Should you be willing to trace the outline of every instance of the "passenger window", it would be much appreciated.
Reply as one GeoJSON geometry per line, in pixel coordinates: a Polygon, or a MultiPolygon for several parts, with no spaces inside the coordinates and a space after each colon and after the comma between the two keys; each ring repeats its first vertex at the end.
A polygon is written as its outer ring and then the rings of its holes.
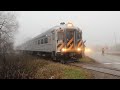
{"type": "Polygon", "coordinates": [[[41,39],[41,44],[43,44],[43,39],[41,39]]]}

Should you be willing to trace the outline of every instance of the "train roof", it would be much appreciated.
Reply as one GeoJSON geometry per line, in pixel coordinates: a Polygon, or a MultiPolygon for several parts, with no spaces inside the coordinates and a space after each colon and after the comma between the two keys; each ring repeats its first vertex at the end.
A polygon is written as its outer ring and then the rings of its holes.
{"type": "Polygon", "coordinates": [[[27,41],[22,44],[24,44],[38,38],[43,35],[47,32],[50,32],[57,29],[62,28],[60,29],[65,29],[71,27],[73,29],[79,29],[81,32],[82,30],[75,26],[71,23],[68,22],[66,25],[64,22],[61,22],[60,25],[55,26],[51,28],[40,34],[35,37],[34,37],[30,40],[27,41]]]}
{"type": "Polygon", "coordinates": [[[72,25],[70,26],[72,29],[79,29],[81,31],[78,27],[74,26],[72,23],[68,23],[66,24],[62,22],[62,23],[59,24],[61,25],[57,25],[47,30],[39,35],[38,35],[35,37],[31,39],[35,39],[43,35],[44,33],[54,31],[52,30],[60,29],[58,28],[65,29],[70,27],[68,25],[72,25]]]}

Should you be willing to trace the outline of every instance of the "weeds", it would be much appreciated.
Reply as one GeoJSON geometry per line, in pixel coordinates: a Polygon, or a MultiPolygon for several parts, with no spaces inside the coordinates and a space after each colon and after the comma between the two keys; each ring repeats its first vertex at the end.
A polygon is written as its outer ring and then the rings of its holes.
{"type": "MultiPolygon", "coordinates": [[[[84,70],[76,68],[75,68],[57,63],[50,61],[45,60],[39,57],[38,57],[22,54],[17,55],[13,54],[14,55],[7,55],[6,59],[6,63],[4,63],[0,62],[0,79],[72,79],[81,78],[79,79],[84,78],[90,78],[90,73],[88,73],[84,70]]],[[[2,61],[1,59],[0,61],[2,61]]]]}

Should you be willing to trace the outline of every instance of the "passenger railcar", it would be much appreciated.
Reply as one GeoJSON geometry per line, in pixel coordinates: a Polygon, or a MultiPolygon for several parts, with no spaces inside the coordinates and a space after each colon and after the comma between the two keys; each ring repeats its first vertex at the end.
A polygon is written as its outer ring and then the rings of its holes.
{"type": "Polygon", "coordinates": [[[52,60],[57,60],[61,61],[69,59],[77,59],[82,58],[83,54],[84,56],[85,45],[82,38],[82,30],[79,28],[75,26],[71,23],[64,24],[66,23],[62,22],[59,26],[56,26],[50,29],[34,38],[26,42],[18,47],[18,50],[29,53],[38,55],[42,56],[40,55],[50,56],[54,59],[52,60]]]}

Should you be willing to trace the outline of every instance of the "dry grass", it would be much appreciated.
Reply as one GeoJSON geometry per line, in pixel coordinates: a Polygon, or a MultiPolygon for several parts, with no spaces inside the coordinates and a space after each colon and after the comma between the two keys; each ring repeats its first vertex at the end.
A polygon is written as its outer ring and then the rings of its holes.
{"type": "Polygon", "coordinates": [[[96,61],[91,58],[90,58],[86,56],[87,57],[84,57],[80,59],[79,58],[80,63],[84,63],[89,64],[98,63],[96,61]]]}
{"type": "Polygon", "coordinates": [[[63,68],[58,64],[53,63],[46,65],[46,66],[39,69],[36,75],[36,78],[43,79],[51,79],[49,78],[56,79],[61,79],[63,75],[63,68]]]}
{"type": "Polygon", "coordinates": [[[36,78],[43,79],[50,79],[52,76],[52,79],[90,79],[92,76],[92,74],[84,69],[80,68],[77,68],[72,66],[68,66],[58,63],[52,63],[54,62],[51,63],[47,65],[42,68],[39,69],[36,75],[36,78]]]}
{"type": "Polygon", "coordinates": [[[5,64],[1,63],[0,64],[1,64],[0,67],[1,65],[0,72],[0,78],[5,79],[15,79],[13,78],[18,79],[30,79],[35,78],[35,74],[37,71],[38,65],[39,67],[43,67],[43,66],[48,64],[45,60],[44,62],[39,60],[35,57],[27,55],[20,55],[14,56],[16,55],[10,55],[12,56],[7,56],[7,59],[5,64]]]}
{"type": "Polygon", "coordinates": [[[24,55],[20,54],[22,55],[13,55],[7,56],[7,60],[5,64],[1,63],[0,64],[1,68],[0,66],[0,78],[3,79],[82,79],[91,78],[91,74],[85,70],[83,69],[79,69],[75,67],[68,66],[58,63],[54,63],[56,62],[49,61],[33,56],[28,55],[24,55]]]}

